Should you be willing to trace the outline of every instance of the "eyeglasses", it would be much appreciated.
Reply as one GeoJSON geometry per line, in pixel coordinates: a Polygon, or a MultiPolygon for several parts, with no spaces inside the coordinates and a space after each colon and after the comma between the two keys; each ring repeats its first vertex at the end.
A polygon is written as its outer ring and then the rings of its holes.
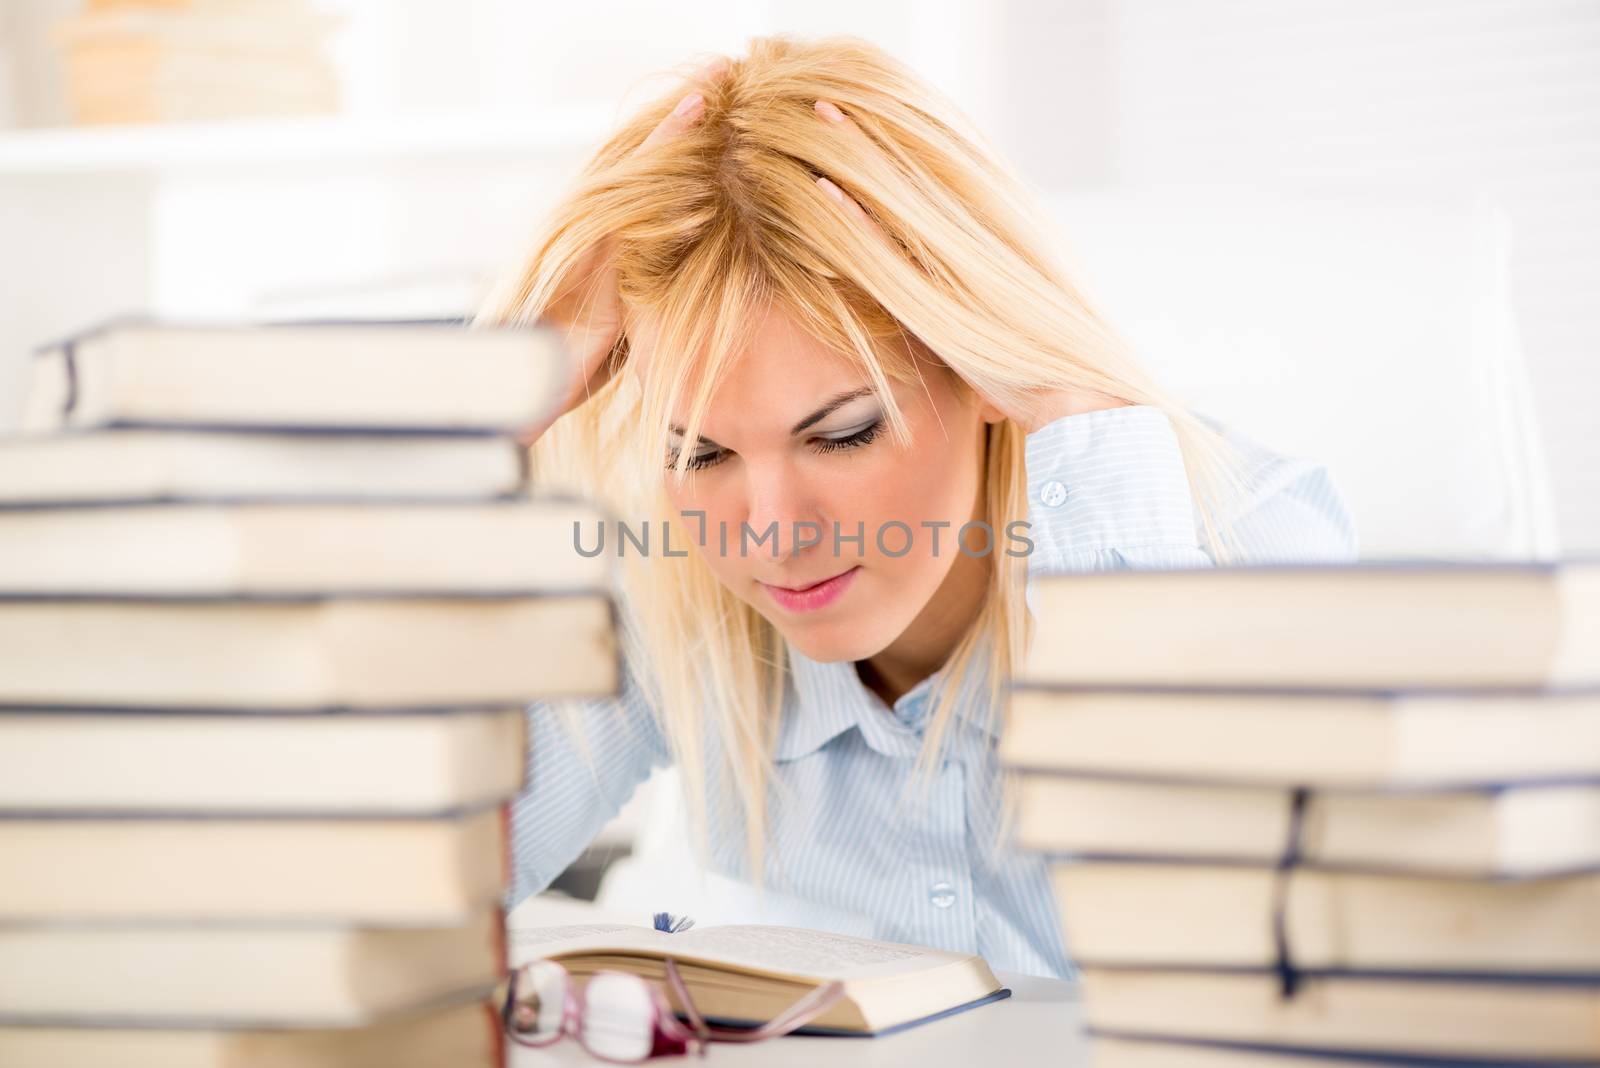
{"type": "Polygon", "coordinates": [[[543,1048],[571,1034],[590,1055],[615,1063],[636,1063],[658,1056],[680,1055],[692,1051],[704,1056],[709,1041],[752,1042],[789,1033],[815,1018],[844,997],[844,983],[835,981],[811,991],[771,1021],[752,1028],[710,1027],[695,1006],[673,959],[664,960],[667,985],[681,1005],[688,1022],[682,1021],[659,989],[640,975],[607,969],[593,973],[581,989],[562,964],[546,959],[534,960],[512,971],[501,1015],[507,1037],[520,1045],[543,1048]]]}

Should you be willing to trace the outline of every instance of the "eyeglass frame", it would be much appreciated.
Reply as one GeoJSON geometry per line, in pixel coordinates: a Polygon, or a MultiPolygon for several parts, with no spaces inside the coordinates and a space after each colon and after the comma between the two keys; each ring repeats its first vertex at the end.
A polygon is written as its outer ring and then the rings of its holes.
{"type": "Polygon", "coordinates": [[[620,1060],[595,1051],[585,1039],[583,1024],[587,987],[580,989],[572,973],[556,959],[539,958],[510,969],[507,992],[500,1013],[503,1031],[511,1041],[528,1048],[545,1048],[570,1035],[589,1055],[613,1064],[636,1064],[660,1056],[694,1053],[705,1056],[709,1042],[752,1042],[787,1034],[803,1026],[844,997],[844,983],[835,979],[807,993],[773,1019],[752,1028],[728,1028],[708,1024],[696,1006],[673,958],[663,957],[667,985],[681,1003],[689,1024],[685,1024],[657,985],[636,973],[607,968],[589,974],[589,980],[603,976],[620,976],[644,986],[652,1012],[650,1049],[637,1060],[620,1060]],[[546,1036],[532,1038],[514,1028],[512,1020],[520,975],[536,963],[556,967],[562,975],[563,1002],[560,1023],[546,1036]]]}

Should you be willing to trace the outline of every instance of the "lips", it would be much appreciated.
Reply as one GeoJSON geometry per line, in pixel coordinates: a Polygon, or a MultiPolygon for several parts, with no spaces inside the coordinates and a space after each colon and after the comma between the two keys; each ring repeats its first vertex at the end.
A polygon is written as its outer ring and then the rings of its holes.
{"type": "Polygon", "coordinates": [[[845,573],[844,571],[839,573],[802,586],[784,586],[772,584],[766,584],[775,589],[795,593],[801,593],[815,588],[845,573]]]}
{"type": "Polygon", "coordinates": [[[808,586],[798,588],[778,586],[762,583],[768,597],[780,607],[791,613],[802,613],[816,611],[826,607],[840,598],[852,583],[861,570],[859,565],[846,571],[808,586]]]}

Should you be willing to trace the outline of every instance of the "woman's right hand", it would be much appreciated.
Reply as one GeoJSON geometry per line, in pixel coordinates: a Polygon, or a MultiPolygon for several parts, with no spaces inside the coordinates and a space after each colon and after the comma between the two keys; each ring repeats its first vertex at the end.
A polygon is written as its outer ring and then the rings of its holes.
{"type": "MultiPolygon", "coordinates": [[[[610,359],[622,326],[622,307],[619,293],[615,237],[608,237],[587,250],[571,267],[538,322],[559,330],[573,359],[573,372],[560,403],[546,422],[519,435],[523,444],[531,444],[555,421],[583,403],[611,379],[621,365],[610,359]]],[[[700,91],[689,91],[634,151],[643,154],[662,141],[691,127],[703,115],[704,101],[700,91]]],[[[702,68],[696,80],[711,81],[725,71],[728,61],[720,57],[702,68]]]]}

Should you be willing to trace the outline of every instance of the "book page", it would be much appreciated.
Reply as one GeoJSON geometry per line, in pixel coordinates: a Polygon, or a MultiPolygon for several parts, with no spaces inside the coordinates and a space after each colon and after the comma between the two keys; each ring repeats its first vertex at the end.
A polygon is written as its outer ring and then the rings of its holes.
{"type": "Polygon", "coordinates": [[[592,949],[624,948],[634,951],[642,950],[656,956],[659,952],[654,941],[662,933],[641,926],[622,924],[576,924],[518,928],[507,928],[508,955],[517,963],[541,957],[592,949]]]}
{"type": "Polygon", "coordinates": [[[813,978],[857,980],[896,975],[938,967],[966,959],[969,955],[925,947],[867,939],[810,929],[767,925],[726,925],[690,930],[669,936],[671,952],[706,960],[813,978]]]}
{"type": "Polygon", "coordinates": [[[680,960],[793,977],[807,981],[835,979],[864,980],[929,970],[976,958],[969,954],[842,935],[820,930],[773,925],[722,925],[687,930],[672,934],[634,925],[597,924],[538,927],[510,930],[508,936],[511,957],[518,962],[544,956],[572,958],[615,951],[660,958],[669,954],[680,960]]]}

